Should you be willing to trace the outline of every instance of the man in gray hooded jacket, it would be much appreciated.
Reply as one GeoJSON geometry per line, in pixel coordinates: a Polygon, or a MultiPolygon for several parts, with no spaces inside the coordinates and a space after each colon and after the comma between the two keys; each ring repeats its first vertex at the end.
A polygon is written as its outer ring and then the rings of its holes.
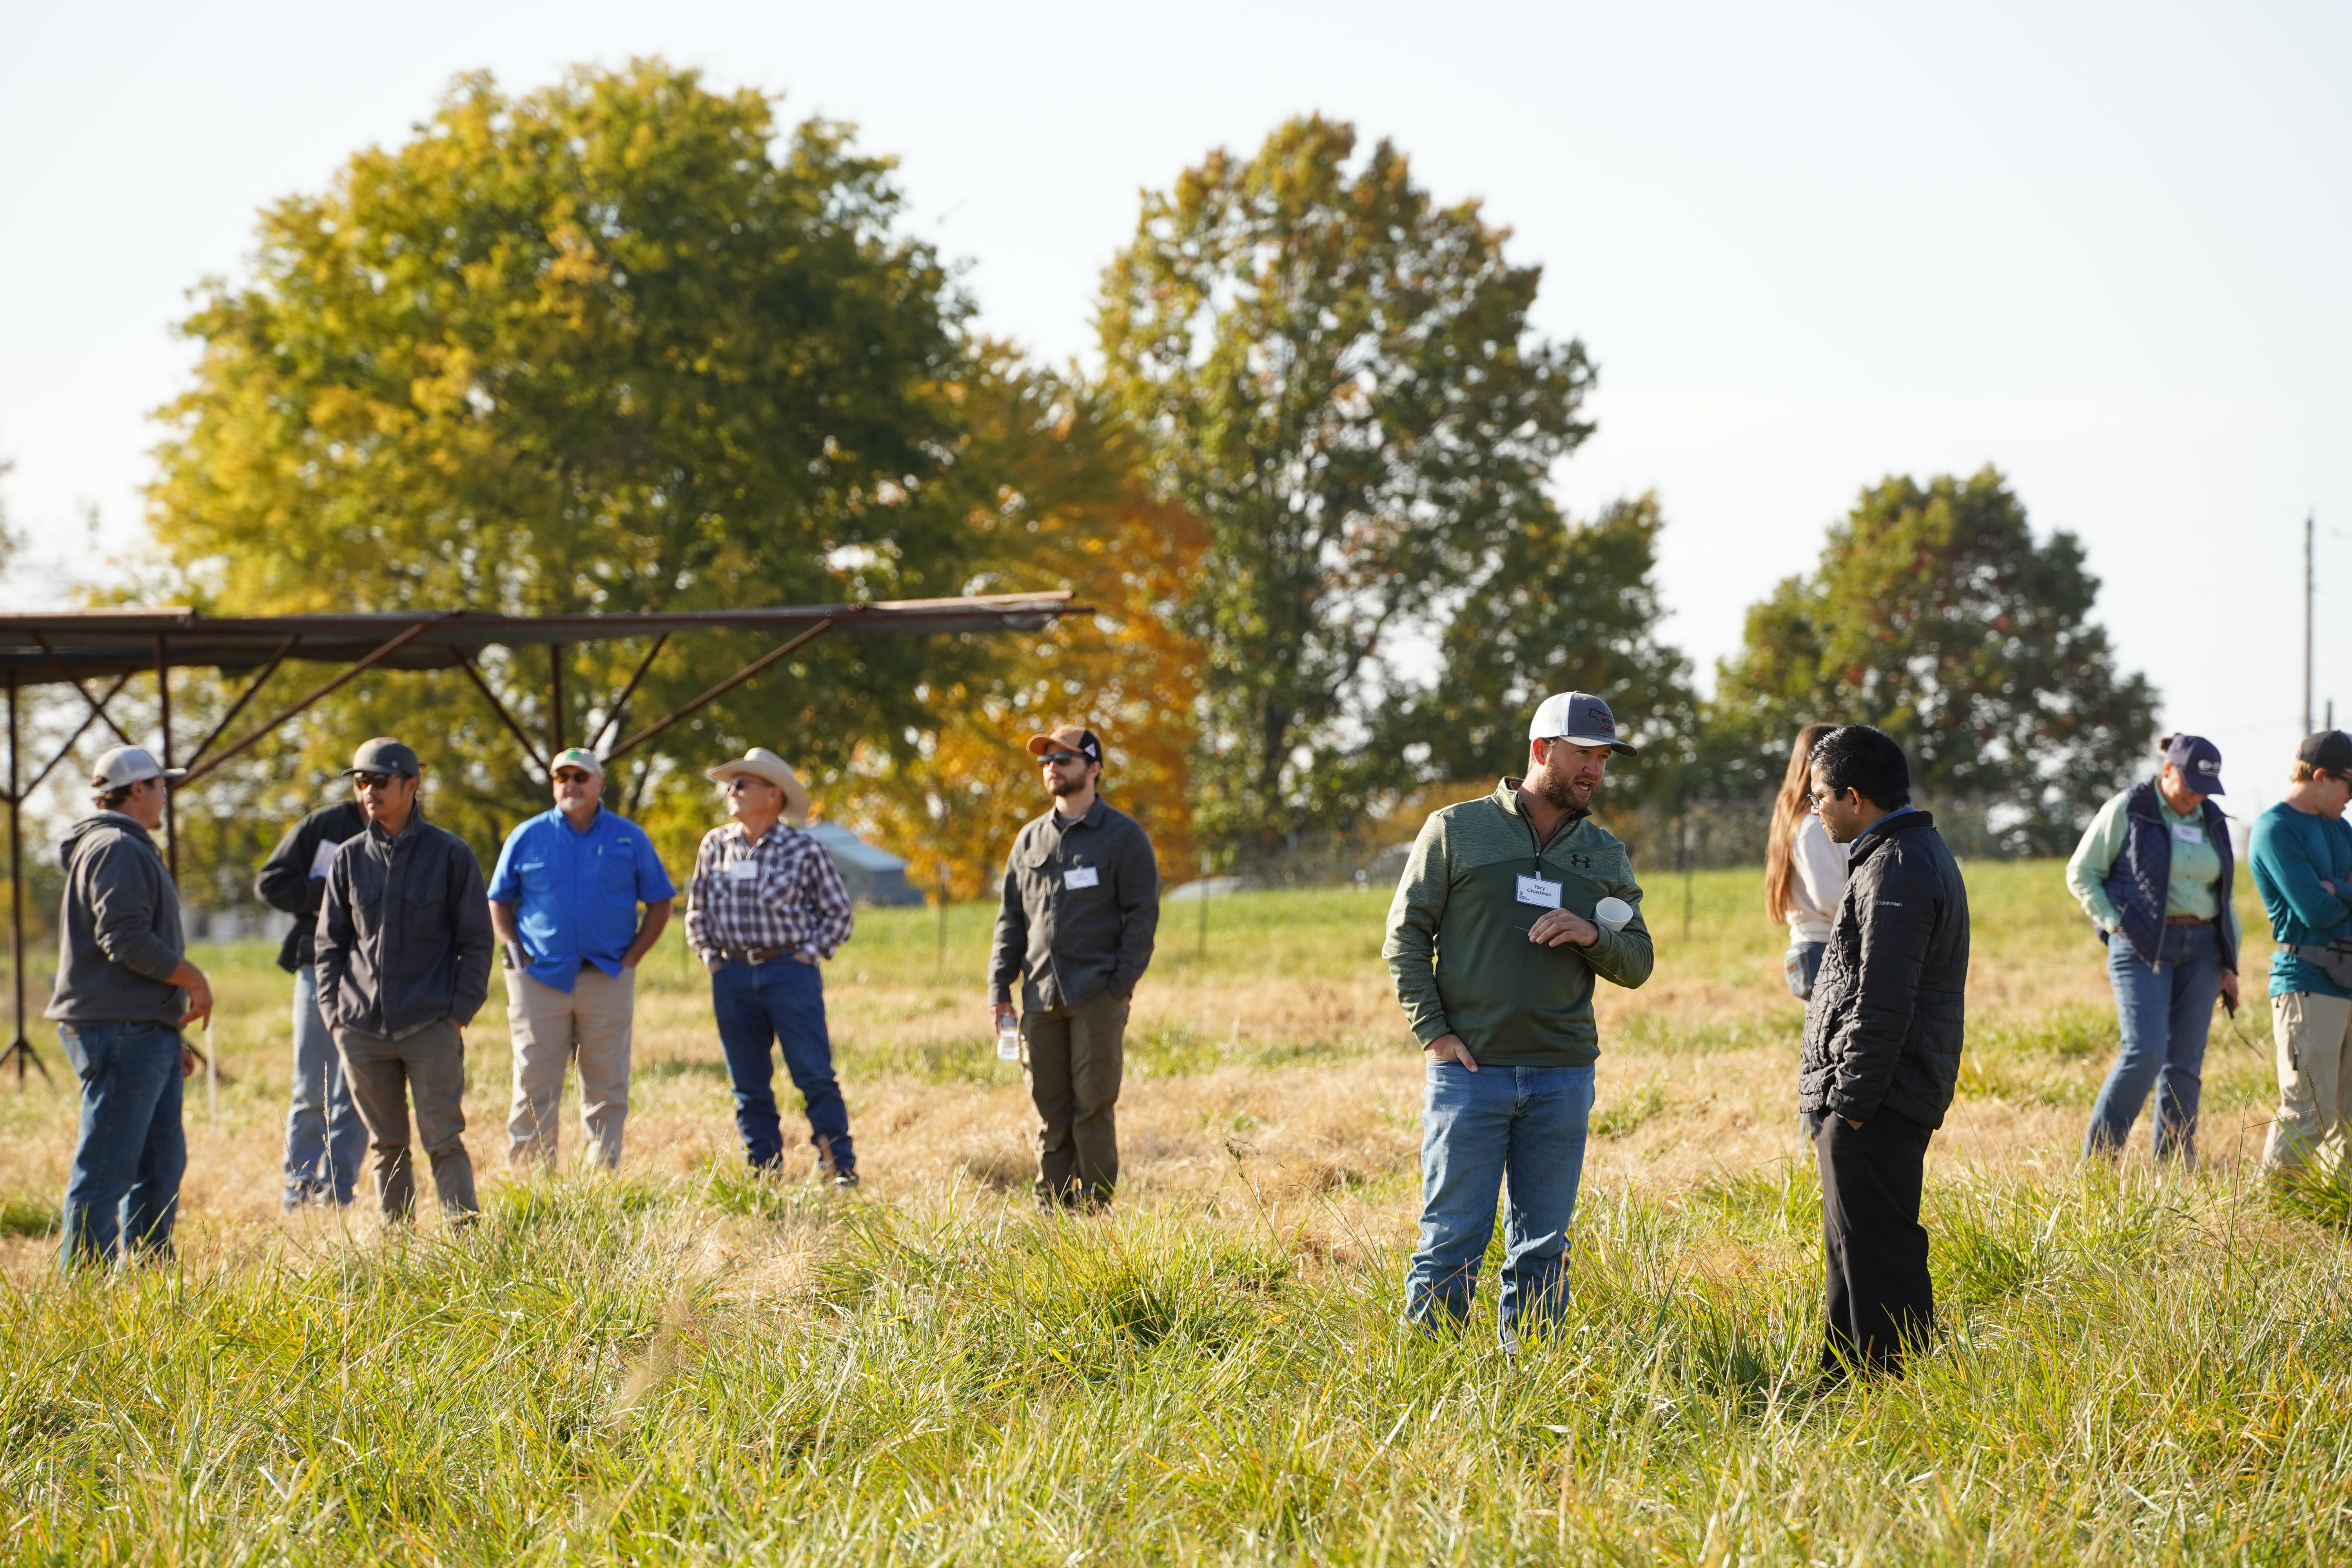
{"type": "Polygon", "coordinates": [[[205,975],[186,960],[176,889],[151,834],[163,821],[168,787],[185,773],[162,768],[145,749],[121,746],[101,755],[91,778],[96,813],[74,825],[61,849],[66,883],[60,915],[59,970],[47,1016],[58,1024],[62,1044],[81,1081],[80,1125],[64,1204],[62,1261],[67,1268],[138,1258],[168,1255],[185,1158],[181,1082],[195,1065],[179,1030],[209,1016],[214,1003],[205,975]]]}

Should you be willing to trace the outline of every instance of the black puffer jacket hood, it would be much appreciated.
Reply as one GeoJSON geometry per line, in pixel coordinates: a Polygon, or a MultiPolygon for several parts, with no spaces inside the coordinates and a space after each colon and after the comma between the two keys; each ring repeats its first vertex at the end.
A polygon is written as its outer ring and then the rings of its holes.
{"type": "Polygon", "coordinates": [[[1839,908],[1807,1013],[1800,1075],[1800,1109],[1868,1121],[1885,1108],[1930,1128],[1939,1127],[1954,1096],[1962,1049],[1970,928],[1966,889],[1958,868],[1926,811],[1908,811],[1882,819],[1853,843],[1846,892],[1839,908]]]}

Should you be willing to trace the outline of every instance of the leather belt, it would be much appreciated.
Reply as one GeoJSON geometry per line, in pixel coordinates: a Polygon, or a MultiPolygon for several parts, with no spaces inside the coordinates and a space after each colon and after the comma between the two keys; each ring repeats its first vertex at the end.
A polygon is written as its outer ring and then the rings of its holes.
{"type": "Polygon", "coordinates": [[[719,956],[722,962],[740,962],[755,967],[788,957],[814,966],[814,960],[787,949],[780,948],[740,950],[720,950],[719,956]]]}
{"type": "Polygon", "coordinates": [[[2168,916],[2164,922],[2167,927],[2182,927],[2204,925],[2211,923],[2209,920],[2200,917],[2184,916],[2168,916]]]}

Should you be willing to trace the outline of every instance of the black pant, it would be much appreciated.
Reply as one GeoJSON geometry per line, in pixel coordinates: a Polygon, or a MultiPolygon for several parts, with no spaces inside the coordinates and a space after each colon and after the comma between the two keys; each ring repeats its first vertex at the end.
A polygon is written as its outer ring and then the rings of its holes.
{"type": "Polygon", "coordinates": [[[1822,1184],[1826,1279],[1824,1369],[1863,1368],[1899,1374],[1906,1350],[1924,1346],[1934,1321],[1927,1234],[1918,1222],[1925,1155],[1933,1130],[1883,1108],[1857,1130],[1835,1114],[1810,1114],[1822,1184]]]}

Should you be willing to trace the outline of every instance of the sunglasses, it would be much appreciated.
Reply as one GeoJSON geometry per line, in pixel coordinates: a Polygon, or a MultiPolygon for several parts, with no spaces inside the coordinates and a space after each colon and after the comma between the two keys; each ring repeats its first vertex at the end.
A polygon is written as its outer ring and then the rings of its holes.
{"type": "Polygon", "coordinates": [[[781,787],[767,781],[742,777],[737,777],[727,782],[724,793],[732,794],[747,793],[762,788],[773,789],[781,787]]]}
{"type": "Polygon", "coordinates": [[[593,775],[582,770],[571,768],[558,769],[554,775],[555,781],[560,784],[578,784],[586,783],[593,775]]]}
{"type": "Polygon", "coordinates": [[[386,788],[394,780],[402,775],[376,773],[355,773],[352,776],[355,789],[380,790],[386,788]]]}
{"type": "Polygon", "coordinates": [[[1053,766],[1066,763],[1082,763],[1091,760],[1079,753],[1066,752],[1045,753],[1040,759],[1043,765],[1053,766]]]}

